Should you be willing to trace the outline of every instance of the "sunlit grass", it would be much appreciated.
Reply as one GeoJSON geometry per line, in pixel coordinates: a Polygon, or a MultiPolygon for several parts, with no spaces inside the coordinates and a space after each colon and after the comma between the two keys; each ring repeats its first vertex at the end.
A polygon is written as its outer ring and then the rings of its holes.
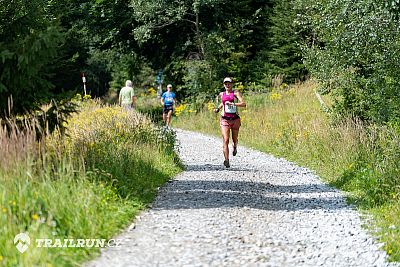
{"type": "Polygon", "coordinates": [[[378,223],[378,227],[377,231],[380,236],[380,240],[384,243],[384,247],[387,252],[393,260],[400,261],[399,239],[400,233],[399,221],[400,211],[400,205],[397,203],[391,203],[389,204],[374,208],[371,210],[378,223]]]}

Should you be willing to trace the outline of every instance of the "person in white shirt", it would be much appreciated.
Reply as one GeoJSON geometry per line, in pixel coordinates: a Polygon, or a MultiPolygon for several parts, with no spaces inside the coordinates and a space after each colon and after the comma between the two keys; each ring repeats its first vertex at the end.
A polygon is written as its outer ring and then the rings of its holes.
{"type": "Polygon", "coordinates": [[[120,90],[119,97],[119,105],[125,109],[129,110],[134,108],[135,106],[136,99],[132,85],[132,81],[131,80],[127,80],[125,86],[120,90]]]}

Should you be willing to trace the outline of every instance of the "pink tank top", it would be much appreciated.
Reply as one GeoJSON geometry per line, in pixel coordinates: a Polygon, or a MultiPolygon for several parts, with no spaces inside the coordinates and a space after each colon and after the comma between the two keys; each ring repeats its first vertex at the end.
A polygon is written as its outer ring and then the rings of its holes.
{"type": "Polygon", "coordinates": [[[230,91],[232,92],[228,94],[226,94],[226,91],[224,91],[221,98],[223,106],[223,116],[227,118],[238,118],[237,107],[233,105],[230,105],[224,103],[228,101],[234,103],[235,98],[234,91],[230,91]]]}

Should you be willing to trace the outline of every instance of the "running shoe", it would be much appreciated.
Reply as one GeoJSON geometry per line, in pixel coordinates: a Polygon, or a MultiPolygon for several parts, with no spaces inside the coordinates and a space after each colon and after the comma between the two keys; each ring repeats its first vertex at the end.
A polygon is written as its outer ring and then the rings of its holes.
{"type": "Polygon", "coordinates": [[[237,152],[237,147],[233,147],[233,156],[236,156],[237,152]]]}
{"type": "Polygon", "coordinates": [[[224,163],[223,163],[226,168],[230,168],[229,160],[225,160],[224,163]]]}

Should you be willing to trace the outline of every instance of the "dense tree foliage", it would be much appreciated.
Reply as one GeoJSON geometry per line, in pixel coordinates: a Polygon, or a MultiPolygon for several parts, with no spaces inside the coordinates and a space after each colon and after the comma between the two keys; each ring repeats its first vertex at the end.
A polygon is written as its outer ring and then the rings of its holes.
{"type": "Polygon", "coordinates": [[[367,0],[359,1],[343,0],[339,1],[335,0],[307,0],[298,2],[299,7],[304,11],[298,22],[310,31],[308,46],[305,50],[306,65],[311,72],[323,85],[322,92],[330,92],[336,97],[335,110],[338,114],[354,116],[366,120],[377,122],[383,122],[397,119],[400,115],[400,93],[398,89],[400,82],[400,25],[398,19],[398,1],[377,1],[367,0]]]}
{"type": "Polygon", "coordinates": [[[164,85],[171,82],[183,100],[201,102],[211,97],[219,90],[222,77],[230,74],[246,88],[269,88],[275,75],[280,75],[288,83],[303,79],[309,71],[322,85],[321,92],[332,94],[335,98],[334,111],[341,116],[352,116],[366,120],[381,122],[397,120],[400,116],[400,92],[397,88],[400,82],[400,28],[399,23],[400,1],[366,0],[359,1],[341,0],[205,0],[148,1],[140,0],[17,0],[13,1],[0,1],[0,113],[3,118],[9,112],[17,114],[36,109],[53,99],[65,98],[68,92],[83,92],[81,74],[85,73],[88,91],[95,96],[105,95],[110,89],[118,91],[126,79],[132,79],[137,90],[157,85],[155,81],[156,72],[163,70],[164,85]]]}
{"type": "Polygon", "coordinates": [[[292,0],[287,0],[285,1],[279,1],[274,4],[271,20],[272,24],[268,31],[268,35],[270,44],[270,49],[266,50],[266,56],[264,59],[264,64],[268,64],[267,68],[270,74],[274,75],[285,74],[286,81],[293,82],[297,80],[302,80],[306,74],[306,71],[302,62],[302,56],[300,47],[302,42],[302,35],[303,29],[294,23],[297,17],[297,11],[292,0]]]}
{"type": "Polygon", "coordinates": [[[299,38],[292,24],[295,14],[292,7],[282,0],[242,0],[238,1],[216,0],[178,0],[173,2],[157,0],[148,1],[136,0],[127,1],[119,0],[17,0],[19,1],[0,1],[0,110],[3,117],[7,113],[10,96],[13,100],[12,112],[18,114],[37,108],[43,103],[48,103],[50,99],[64,97],[66,92],[76,91],[82,92],[81,74],[86,73],[88,91],[93,95],[102,96],[111,88],[119,89],[128,78],[133,80],[137,88],[154,86],[155,73],[160,69],[164,69],[164,82],[173,83],[180,96],[199,98],[213,95],[220,87],[220,81],[224,75],[231,75],[245,85],[255,83],[268,87],[273,75],[282,74],[290,81],[303,76],[303,71],[297,43],[299,38]]]}
{"type": "Polygon", "coordinates": [[[50,73],[46,72],[47,67],[58,55],[58,47],[63,41],[61,30],[57,24],[52,22],[52,17],[44,11],[42,1],[27,1],[22,0],[8,2],[2,1],[0,8],[0,57],[1,61],[0,70],[0,109],[3,115],[7,111],[13,99],[12,107],[15,111],[22,112],[26,109],[30,109],[38,105],[40,99],[46,100],[54,87],[49,81],[50,77],[50,73]]]}

